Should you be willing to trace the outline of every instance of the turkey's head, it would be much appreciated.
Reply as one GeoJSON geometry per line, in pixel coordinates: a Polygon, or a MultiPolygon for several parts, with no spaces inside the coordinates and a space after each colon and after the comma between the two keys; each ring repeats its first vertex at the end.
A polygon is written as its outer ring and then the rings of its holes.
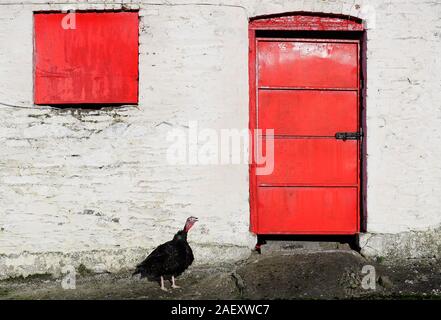
{"type": "Polygon", "coordinates": [[[198,218],[192,216],[190,217],[186,220],[186,223],[183,230],[185,231],[183,232],[188,232],[192,227],[198,220],[198,218]]]}

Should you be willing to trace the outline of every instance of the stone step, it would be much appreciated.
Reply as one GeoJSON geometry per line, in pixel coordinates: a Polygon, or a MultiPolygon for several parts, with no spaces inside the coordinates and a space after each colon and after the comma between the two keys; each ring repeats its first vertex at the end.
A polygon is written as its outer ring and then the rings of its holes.
{"type": "Polygon", "coordinates": [[[270,254],[276,252],[286,252],[302,250],[320,251],[331,250],[352,250],[348,243],[332,242],[310,241],[285,241],[271,240],[267,240],[266,243],[261,245],[261,254],[270,254]]]}

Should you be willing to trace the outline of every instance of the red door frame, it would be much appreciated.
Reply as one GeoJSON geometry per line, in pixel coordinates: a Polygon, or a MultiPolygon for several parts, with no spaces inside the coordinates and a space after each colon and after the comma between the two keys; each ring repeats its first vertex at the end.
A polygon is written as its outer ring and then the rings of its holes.
{"type": "MultiPolygon", "coordinates": [[[[366,170],[366,119],[365,114],[366,106],[365,102],[366,64],[365,62],[366,40],[363,23],[360,19],[341,15],[328,15],[305,13],[289,13],[289,14],[265,16],[257,17],[250,20],[249,25],[249,129],[253,133],[252,137],[254,138],[254,131],[257,127],[257,95],[258,91],[256,82],[257,72],[256,53],[257,35],[258,31],[274,32],[272,31],[305,32],[301,38],[308,38],[308,33],[314,33],[315,38],[318,32],[324,35],[332,33],[333,35],[338,34],[342,39],[351,40],[359,40],[359,55],[360,59],[359,64],[359,110],[359,120],[364,136],[361,142],[360,148],[359,163],[360,167],[359,188],[359,227],[360,232],[365,232],[367,219],[366,200],[367,177],[366,170]]],[[[253,139],[250,146],[250,158],[249,175],[250,183],[249,187],[250,197],[250,231],[257,234],[257,188],[256,167],[254,159],[255,146],[253,139]]]]}

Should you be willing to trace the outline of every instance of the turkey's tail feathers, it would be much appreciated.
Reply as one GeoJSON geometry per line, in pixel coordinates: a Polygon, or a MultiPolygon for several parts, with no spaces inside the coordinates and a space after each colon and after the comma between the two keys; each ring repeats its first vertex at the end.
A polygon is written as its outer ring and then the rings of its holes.
{"type": "Polygon", "coordinates": [[[132,273],[132,277],[138,274],[141,274],[141,278],[142,277],[144,272],[145,272],[144,268],[141,266],[137,266],[133,274],[132,273]]]}
{"type": "Polygon", "coordinates": [[[153,274],[149,267],[143,264],[137,266],[132,276],[134,276],[138,274],[140,274],[141,278],[145,278],[145,277],[150,279],[153,275],[153,274]]]}

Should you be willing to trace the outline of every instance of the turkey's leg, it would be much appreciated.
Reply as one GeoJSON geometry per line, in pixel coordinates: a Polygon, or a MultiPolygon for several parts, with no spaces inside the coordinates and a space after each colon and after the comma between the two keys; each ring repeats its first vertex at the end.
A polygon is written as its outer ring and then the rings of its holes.
{"type": "Polygon", "coordinates": [[[164,280],[163,276],[160,277],[161,283],[161,290],[165,291],[169,291],[165,288],[164,284],[164,280]]]}
{"type": "Polygon", "coordinates": [[[181,288],[175,284],[175,278],[176,277],[172,276],[172,288],[181,288]]]}

